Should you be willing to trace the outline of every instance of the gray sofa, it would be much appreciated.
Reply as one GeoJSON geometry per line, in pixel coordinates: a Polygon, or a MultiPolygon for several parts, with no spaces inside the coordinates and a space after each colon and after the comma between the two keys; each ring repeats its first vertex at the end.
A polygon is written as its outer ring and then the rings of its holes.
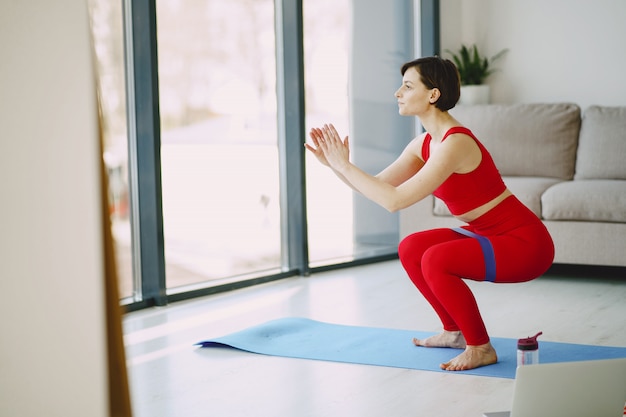
{"type": "MultiPolygon", "coordinates": [[[[559,103],[555,104],[532,104],[457,106],[450,113],[473,131],[489,150],[509,189],[541,219],[552,234],[556,246],[555,264],[596,265],[626,267],[626,107],[608,107],[592,106],[583,111],[575,104],[559,103]]],[[[453,227],[462,224],[452,217],[443,202],[432,196],[400,212],[400,230],[402,238],[416,231],[439,227],[453,227]]]]}

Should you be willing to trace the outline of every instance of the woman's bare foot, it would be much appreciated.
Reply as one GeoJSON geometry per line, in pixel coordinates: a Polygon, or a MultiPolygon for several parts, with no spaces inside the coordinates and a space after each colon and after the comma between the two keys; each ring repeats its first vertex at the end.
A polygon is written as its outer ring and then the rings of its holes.
{"type": "Polygon", "coordinates": [[[446,331],[444,330],[441,334],[435,335],[422,340],[415,338],[413,339],[413,343],[417,346],[432,347],[436,347],[459,348],[461,349],[466,347],[466,342],[463,335],[460,331],[446,331]]]}
{"type": "Polygon", "coordinates": [[[451,371],[468,370],[496,363],[497,361],[497,355],[495,350],[489,342],[487,344],[475,346],[469,345],[465,348],[464,352],[459,355],[448,362],[440,365],[441,369],[451,371]]]}

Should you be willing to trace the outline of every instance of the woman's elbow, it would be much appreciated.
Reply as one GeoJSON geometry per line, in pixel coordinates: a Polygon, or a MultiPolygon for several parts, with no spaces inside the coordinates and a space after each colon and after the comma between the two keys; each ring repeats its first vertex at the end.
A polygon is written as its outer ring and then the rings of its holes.
{"type": "Polygon", "coordinates": [[[395,213],[411,206],[422,199],[414,199],[412,195],[407,198],[399,198],[393,199],[383,206],[387,210],[391,213],[395,213]]]}
{"type": "Polygon", "coordinates": [[[408,207],[408,205],[401,202],[393,202],[391,203],[383,206],[387,211],[391,213],[395,213],[407,207],[408,207]]]}
{"type": "Polygon", "coordinates": [[[409,195],[404,195],[401,193],[396,193],[393,195],[387,196],[387,198],[380,200],[379,204],[390,213],[395,213],[410,206],[415,203],[414,199],[409,195]]]}

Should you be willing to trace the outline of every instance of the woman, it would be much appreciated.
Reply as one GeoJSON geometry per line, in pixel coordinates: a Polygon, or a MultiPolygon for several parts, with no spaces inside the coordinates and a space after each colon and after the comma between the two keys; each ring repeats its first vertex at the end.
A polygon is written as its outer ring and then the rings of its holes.
{"type": "Polygon", "coordinates": [[[448,362],[441,364],[442,369],[452,371],[472,369],[497,362],[497,355],[492,345],[474,297],[463,279],[508,283],[529,281],[543,274],[552,264],[554,253],[553,241],[543,223],[507,189],[489,153],[472,133],[447,112],[456,105],[460,95],[460,83],[458,71],[452,62],[438,57],[426,57],[402,65],[403,84],[396,92],[400,115],[417,116],[427,132],[413,139],[395,161],[376,176],[369,175],[350,162],[348,137],[342,140],[332,125],[311,129],[310,136],[312,144],[304,144],[321,163],[330,167],[338,177],[356,191],[392,212],[405,208],[432,194],[442,199],[455,217],[467,224],[463,228],[422,231],[406,237],[399,245],[399,257],[411,280],[432,306],[443,324],[443,332],[423,340],[413,339],[416,346],[463,348],[463,352],[448,362]]]}

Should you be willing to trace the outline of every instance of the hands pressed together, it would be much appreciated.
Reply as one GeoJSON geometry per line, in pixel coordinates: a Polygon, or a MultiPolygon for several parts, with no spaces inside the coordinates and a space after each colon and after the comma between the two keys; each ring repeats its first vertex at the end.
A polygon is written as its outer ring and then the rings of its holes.
{"type": "Polygon", "coordinates": [[[335,127],[331,124],[326,124],[321,128],[312,128],[309,133],[313,146],[305,142],[305,147],[314,154],[321,163],[339,172],[349,164],[349,148],[348,135],[342,141],[335,127]]]}

